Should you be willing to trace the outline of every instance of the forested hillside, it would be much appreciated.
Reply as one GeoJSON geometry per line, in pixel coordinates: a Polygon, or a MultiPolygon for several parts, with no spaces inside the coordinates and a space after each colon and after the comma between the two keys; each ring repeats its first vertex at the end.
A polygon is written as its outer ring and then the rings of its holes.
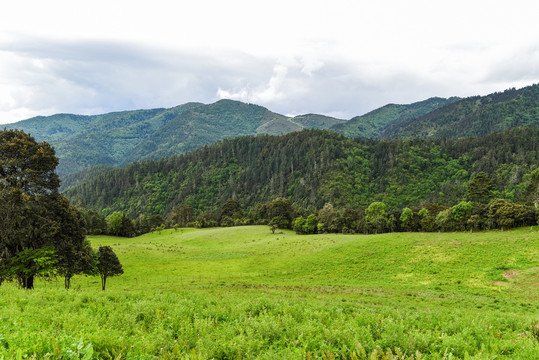
{"type": "Polygon", "coordinates": [[[482,136],[495,131],[503,131],[515,127],[531,125],[539,126],[539,84],[519,89],[511,89],[481,97],[479,96],[467,98],[450,104],[428,113],[423,116],[409,119],[391,124],[388,128],[383,131],[380,136],[384,138],[443,138],[456,138],[470,136],[482,136]]]}
{"type": "MultiPolygon", "coordinates": [[[[348,137],[405,139],[412,138],[457,138],[469,136],[483,136],[494,131],[502,131],[519,126],[536,125],[539,121],[539,84],[517,90],[512,89],[482,97],[460,98],[433,98],[406,105],[390,104],[361,116],[346,121],[323,115],[311,114],[289,117],[275,113],[261,106],[228,100],[221,100],[213,104],[190,103],[168,109],[138,110],[91,116],[64,114],[35,118],[8,125],[7,128],[16,128],[32,134],[38,141],[46,141],[53,145],[60,160],[57,172],[62,177],[98,165],[120,166],[145,159],[157,159],[185,153],[226,138],[233,138],[238,136],[263,134],[278,135],[308,129],[329,129],[348,137]]],[[[78,174],[74,179],[83,179],[78,174]]],[[[69,184],[76,184],[70,179],[69,184]]]]}
{"type": "Polygon", "coordinates": [[[31,134],[39,141],[46,141],[53,145],[60,160],[57,171],[61,177],[97,165],[123,166],[127,163],[148,158],[157,158],[178,155],[225,138],[264,133],[273,134],[282,134],[300,130],[304,128],[318,128],[325,129],[344,121],[320,115],[308,115],[292,118],[274,113],[260,106],[227,100],[222,100],[213,104],[189,103],[168,109],[158,109],[117,112],[92,116],[61,114],[45,117],[38,117],[7,125],[7,129],[19,129],[31,134]]]}
{"type": "Polygon", "coordinates": [[[60,161],[57,169],[58,175],[63,176],[96,165],[119,165],[124,163],[126,157],[138,144],[178,115],[185,111],[203,105],[199,103],[190,103],[168,109],[138,110],[109,113],[101,115],[87,116],[68,114],[61,114],[44,117],[38,117],[7,125],[8,129],[19,129],[31,134],[38,141],[45,141],[53,145],[60,161]]]}
{"type": "Polygon", "coordinates": [[[380,108],[363,115],[355,117],[344,123],[334,125],[331,129],[348,137],[375,138],[379,137],[382,132],[390,125],[399,124],[408,119],[419,117],[439,108],[459,100],[456,96],[448,99],[434,97],[426,100],[410,104],[389,104],[380,108]]]}
{"type": "Polygon", "coordinates": [[[527,183],[539,162],[539,130],[535,128],[519,128],[501,133],[494,133],[482,138],[469,138],[458,140],[373,140],[351,139],[329,131],[306,130],[281,136],[258,135],[228,139],[187,154],[159,160],[150,160],[131,164],[124,168],[101,173],[90,180],[68,190],[65,194],[73,200],[96,210],[105,210],[105,215],[119,209],[134,218],[140,214],[156,214],[165,215],[174,207],[180,204],[192,206],[197,211],[219,209],[228,198],[237,199],[244,209],[252,209],[256,204],[266,202],[280,196],[288,198],[300,209],[321,209],[328,201],[335,206],[356,208],[369,205],[372,201],[383,201],[390,207],[396,208],[433,202],[449,206],[467,198],[467,184],[478,172],[485,172],[495,184],[495,196],[515,200],[525,200],[527,183]]]}
{"type": "Polygon", "coordinates": [[[274,113],[263,107],[230,100],[221,100],[213,104],[199,107],[183,113],[173,119],[138,145],[126,159],[126,163],[148,158],[157,159],[181,154],[215,142],[222,139],[246,135],[267,134],[282,134],[301,130],[305,128],[328,128],[341,120],[314,115],[305,117],[305,121],[301,121],[301,116],[298,120],[274,113]]]}

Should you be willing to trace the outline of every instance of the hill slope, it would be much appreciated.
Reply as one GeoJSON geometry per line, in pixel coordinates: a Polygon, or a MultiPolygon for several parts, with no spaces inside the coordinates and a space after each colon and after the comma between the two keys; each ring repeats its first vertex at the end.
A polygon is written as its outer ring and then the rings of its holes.
{"type": "Polygon", "coordinates": [[[391,207],[402,208],[409,205],[417,205],[432,201],[451,206],[466,197],[466,183],[478,172],[485,171],[494,182],[498,196],[514,200],[523,197],[528,174],[536,168],[539,161],[539,129],[523,128],[489,135],[483,138],[472,138],[460,140],[426,140],[396,141],[350,139],[329,131],[310,130],[279,136],[249,136],[226,140],[181,156],[130,164],[125,168],[102,173],[87,181],[66,191],[66,195],[76,202],[80,201],[93,209],[110,211],[121,210],[133,218],[141,214],[165,214],[173,207],[181,203],[192,206],[197,210],[217,210],[227,199],[236,198],[246,208],[252,208],[258,203],[266,202],[280,196],[289,198],[300,208],[321,208],[327,201],[338,207],[357,207],[369,205],[372,201],[383,200],[391,207]]]}
{"type": "Polygon", "coordinates": [[[295,120],[272,112],[260,106],[227,100],[222,100],[213,104],[189,103],[168,109],[158,109],[117,112],[92,116],[61,114],[45,117],[38,117],[7,125],[6,128],[18,128],[30,133],[39,141],[47,141],[55,147],[60,164],[57,170],[61,177],[96,165],[122,166],[127,163],[147,158],[157,158],[180,154],[207,145],[224,138],[264,133],[277,134],[287,133],[305,128],[326,128],[343,121],[318,115],[307,116],[307,119],[295,120]]]}
{"type": "Polygon", "coordinates": [[[363,115],[355,117],[344,123],[336,124],[330,129],[349,137],[374,138],[379,137],[382,132],[389,126],[400,123],[408,119],[421,116],[458,100],[459,99],[455,97],[447,99],[434,97],[423,101],[405,105],[389,104],[380,108],[363,115]]]}
{"type": "Polygon", "coordinates": [[[0,358],[50,358],[52,353],[59,358],[66,353],[70,358],[175,359],[367,359],[398,359],[413,359],[536,359],[539,349],[535,328],[539,309],[539,288],[537,282],[539,267],[539,233],[528,228],[502,232],[462,233],[410,233],[375,235],[297,235],[289,231],[273,235],[265,225],[233,228],[167,230],[131,239],[108,237],[91,237],[92,246],[112,246],[123,265],[125,275],[108,279],[106,291],[101,291],[99,277],[74,276],[73,290],[66,292],[61,282],[38,280],[34,291],[23,291],[8,283],[1,286],[3,330],[0,358]]]}
{"type": "Polygon", "coordinates": [[[118,165],[123,163],[125,158],[140,142],[163,126],[172,119],[184,111],[203,105],[199,103],[190,103],[168,109],[139,110],[109,113],[101,115],[89,116],[66,114],[61,114],[44,117],[38,117],[7,125],[6,128],[16,128],[32,134],[39,141],[46,141],[55,147],[56,153],[60,161],[57,171],[62,176],[96,165],[118,165]]]}
{"type": "Polygon", "coordinates": [[[470,136],[482,136],[495,131],[503,131],[511,128],[530,125],[539,126],[539,84],[519,89],[510,89],[500,93],[494,93],[486,96],[466,98],[439,108],[420,117],[410,118],[400,122],[391,124],[381,133],[381,137],[388,138],[413,138],[417,137],[426,138],[454,138],[470,136]]]}
{"type": "Polygon", "coordinates": [[[125,163],[147,158],[157,159],[184,153],[215,142],[222,139],[246,135],[267,134],[277,135],[301,130],[305,128],[319,128],[324,129],[343,121],[319,115],[314,115],[297,118],[290,118],[270,111],[263,107],[230,100],[221,100],[213,104],[198,107],[182,113],[170,121],[138,145],[126,159],[125,163]]]}

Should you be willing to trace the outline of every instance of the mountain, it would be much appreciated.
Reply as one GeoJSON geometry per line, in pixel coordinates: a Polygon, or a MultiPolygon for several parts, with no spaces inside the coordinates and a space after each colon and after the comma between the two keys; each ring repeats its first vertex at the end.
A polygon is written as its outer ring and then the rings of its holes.
{"type": "Polygon", "coordinates": [[[497,131],[503,131],[515,127],[531,125],[539,126],[539,84],[517,89],[510,89],[503,92],[499,92],[484,96],[477,96],[459,100],[430,112],[422,116],[410,118],[390,124],[379,136],[386,138],[413,138],[417,137],[424,138],[456,138],[470,136],[482,136],[497,131]]]}
{"type": "Polygon", "coordinates": [[[69,114],[59,114],[45,117],[41,116],[7,125],[4,127],[21,129],[32,134],[39,141],[46,141],[55,147],[60,163],[57,171],[61,177],[98,165],[122,166],[127,163],[148,158],[158,158],[181,154],[225,138],[245,135],[268,134],[281,134],[308,128],[319,128],[324,129],[344,121],[320,115],[309,115],[293,118],[274,113],[263,107],[229,100],[222,100],[213,104],[189,103],[168,109],[159,109],[116,112],[101,115],[89,116],[69,114]]]}
{"type": "Polygon", "coordinates": [[[37,117],[7,125],[6,128],[14,128],[21,129],[31,134],[39,141],[46,141],[53,145],[60,160],[57,171],[62,176],[96,165],[118,165],[123,163],[125,158],[141,141],[184,111],[203,105],[199,103],[189,103],[169,109],[157,109],[116,112],[92,116],[87,116],[68,114],[60,114],[44,117],[37,117]]]}
{"type": "MultiPolygon", "coordinates": [[[[45,117],[38,117],[5,126],[9,128],[18,128],[30,133],[39,141],[47,141],[55,147],[60,163],[57,171],[61,177],[98,165],[123,166],[131,162],[179,155],[226,138],[249,135],[266,134],[278,135],[306,129],[329,129],[349,137],[401,139],[416,138],[455,138],[469,136],[483,136],[494,131],[501,131],[518,126],[537,125],[539,121],[539,85],[533,85],[519,90],[513,89],[481,97],[459,98],[433,98],[406,105],[390,104],[347,121],[321,115],[311,114],[289,117],[275,113],[261,106],[229,100],[221,100],[212,104],[189,103],[168,109],[155,109],[117,112],[92,116],[61,114],[45,117]]],[[[75,176],[69,183],[74,186],[83,176],[75,176]]]]}
{"type": "Polygon", "coordinates": [[[527,182],[539,162],[539,128],[513,128],[503,133],[494,133],[481,138],[470,138],[455,140],[394,140],[350,139],[330,131],[306,130],[279,136],[246,136],[225,140],[180,156],[129,164],[124,168],[99,173],[92,178],[63,192],[74,202],[81,202],[95,210],[104,210],[105,214],[120,210],[133,217],[143,214],[151,215],[156,214],[165,215],[177,204],[191,205],[196,211],[215,211],[229,198],[237,199],[244,208],[253,210],[256,204],[267,202],[280,196],[289,198],[299,209],[319,209],[329,202],[338,207],[351,207],[356,209],[376,201],[383,201],[392,208],[436,202],[443,205],[453,205],[466,198],[467,190],[466,185],[479,171],[487,172],[496,186],[495,196],[521,201],[525,196],[527,182]]]}
{"type": "Polygon", "coordinates": [[[459,100],[456,96],[448,99],[435,97],[426,100],[406,105],[389,104],[363,115],[355,117],[346,122],[337,124],[331,127],[331,129],[348,137],[374,138],[378,137],[387,127],[395,124],[399,124],[408,119],[419,117],[437,109],[445,106],[459,100]]]}
{"type": "Polygon", "coordinates": [[[308,128],[326,129],[335,124],[344,121],[319,115],[313,115],[291,118],[272,112],[261,106],[229,100],[221,100],[213,104],[198,107],[185,112],[173,119],[138,145],[126,159],[129,162],[147,158],[156,159],[184,153],[215,142],[225,138],[230,138],[247,135],[266,134],[283,134],[308,128]]]}

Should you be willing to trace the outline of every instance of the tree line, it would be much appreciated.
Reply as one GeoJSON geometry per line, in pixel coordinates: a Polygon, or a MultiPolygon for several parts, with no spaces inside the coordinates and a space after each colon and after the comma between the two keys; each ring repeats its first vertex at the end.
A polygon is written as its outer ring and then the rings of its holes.
{"type": "MultiPolygon", "coordinates": [[[[339,208],[327,203],[319,210],[297,208],[289,199],[280,197],[265,203],[257,204],[254,209],[243,209],[238,200],[228,199],[217,212],[203,211],[196,215],[192,207],[181,204],[175,207],[164,220],[161,216],[139,216],[136,221],[132,221],[124,213],[116,212],[106,218],[100,217],[104,226],[94,232],[129,237],[155,231],[160,231],[166,228],[195,227],[199,228],[212,227],[223,227],[249,225],[268,225],[273,234],[278,229],[290,229],[299,234],[333,233],[354,234],[377,234],[391,232],[475,231],[497,229],[503,230],[519,226],[533,226],[538,223],[539,209],[532,203],[523,204],[515,203],[505,199],[495,198],[492,181],[485,172],[481,172],[467,184],[467,197],[451,207],[433,203],[428,203],[421,207],[413,206],[397,209],[388,207],[384,202],[375,201],[365,207],[353,208],[339,208]]],[[[539,179],[539,172],[535,172],[537,178],[539,179]]]]}

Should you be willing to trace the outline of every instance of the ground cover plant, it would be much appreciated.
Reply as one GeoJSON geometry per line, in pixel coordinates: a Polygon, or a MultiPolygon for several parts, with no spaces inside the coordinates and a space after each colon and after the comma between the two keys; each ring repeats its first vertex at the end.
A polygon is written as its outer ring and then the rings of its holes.
{"type": "Polygon", "coordinates": [[[110,279],[104,292],[98,277],[74,276],[69,291],[63,288],[63,282],[36,280],[34,291],[18,290],[12,282],[0,285],[0,358],[129,359],[179,358],[194,359],[303,359],[307,358],[344,359],[378,358],[395,359],[535,359],[539,351],[539,230],[529,227],[506,231],[439,233],[396,233],[377,235],[340,235],[336,234],[298,235],[291,231],[271,232],[266,225],[223,228],[165,230],[131,239],[99,236],[89,238],[93,247],[111,246],[123,265],[124,275],[110,279]]]}

